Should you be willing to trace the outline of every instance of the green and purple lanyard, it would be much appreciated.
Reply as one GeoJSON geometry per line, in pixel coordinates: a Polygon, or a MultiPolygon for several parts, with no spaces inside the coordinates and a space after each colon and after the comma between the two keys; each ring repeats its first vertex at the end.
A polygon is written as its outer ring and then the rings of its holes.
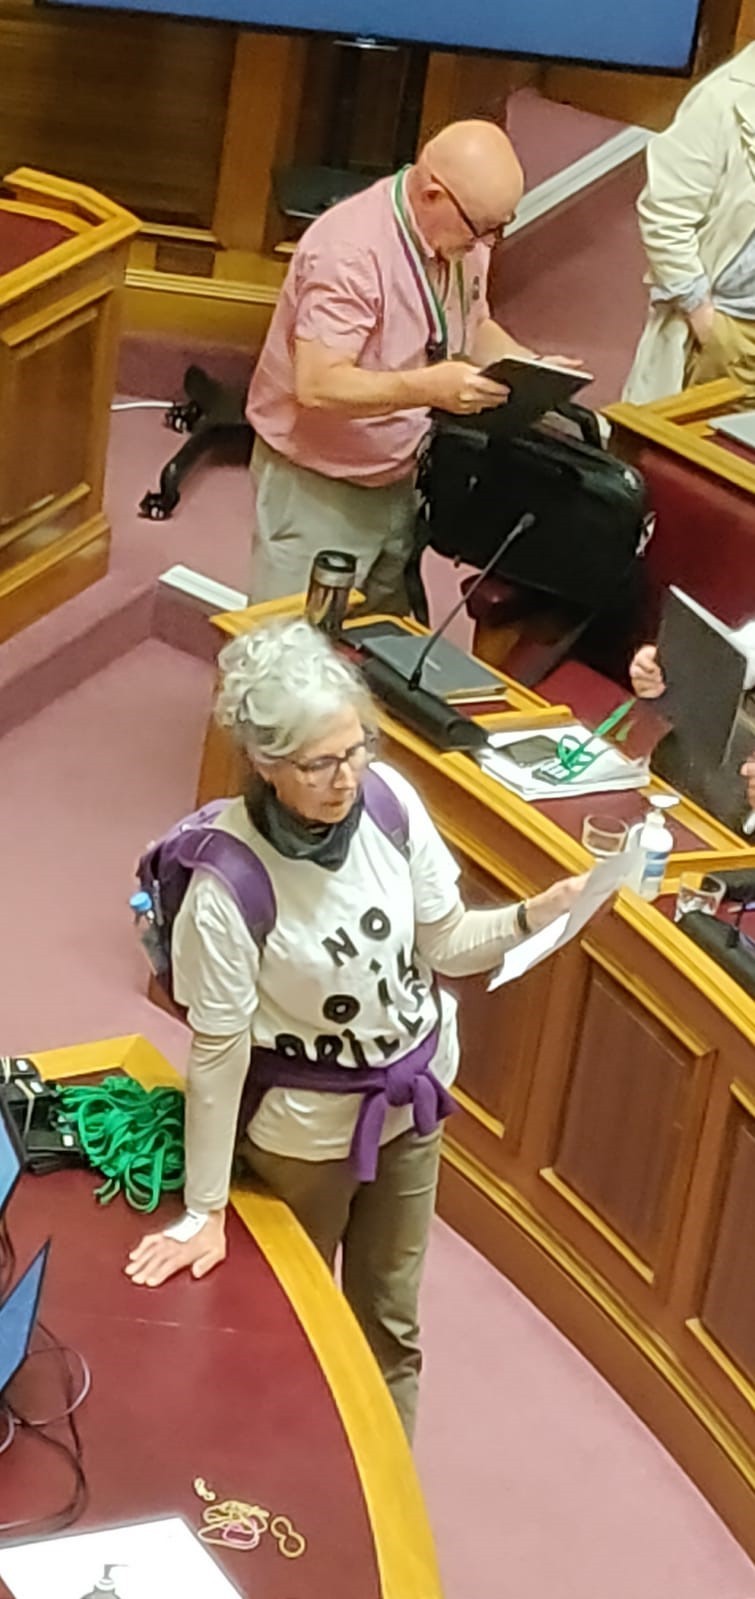
{"type": "MultiPolygon", "coordinates": [[[[409,220],[404,195],[404,183],[408,165],[397,173],[394,179],[391,196],[393,212],[405,256],[422,302],[427,320],[429,335],[426,347],[428,361],[432,363],[448,358],[449,350],[448,324],[445,310],[428,275],[424,260],[409,220]]],[[[467,306],[462,262],[458,259],[454,264],[462,321],[462,349],[466,342],[467,306]]]]}

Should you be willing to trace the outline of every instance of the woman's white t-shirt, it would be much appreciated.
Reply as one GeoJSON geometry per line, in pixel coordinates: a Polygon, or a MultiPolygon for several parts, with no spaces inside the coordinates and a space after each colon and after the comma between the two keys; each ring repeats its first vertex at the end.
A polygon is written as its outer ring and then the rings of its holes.
{"type": "MultiPolygon", "coordinates": [[[[364,810],[342,866],[333,872],[310,861],[285,858],[253,828],[242,799],[232,801],[218,824],[252,846],[270,874],[276,901],[276,921],[260,952],[230,891],[207,872],[196,869],[172,931],[173,990],[195,1032],[220,1038],[249,1030],[250,1043],[306,1057],[316,1075],[318,1058],[327,1066],[386,1066],[413,1050],[440,1020],[440,1038],[431,1069],[446,1086],[453,1080],[459,1062],[455,1003],[449,993],[440,994],[415,950],[415,924],[442,920],[458,903],[458,868],[414,788],[394,768],[376,762],[375,769],[396,794],[408,815],[407,858],[364,810]]],[[[321,1160],[348,1155],[361,1096],[276,1088],[268,1091],[248,1128],[254,1144],[273,1153],[321,1160]]],[[[382,1143],[412,1126],[411,1107],[387,1111],[382,1143]]]]}

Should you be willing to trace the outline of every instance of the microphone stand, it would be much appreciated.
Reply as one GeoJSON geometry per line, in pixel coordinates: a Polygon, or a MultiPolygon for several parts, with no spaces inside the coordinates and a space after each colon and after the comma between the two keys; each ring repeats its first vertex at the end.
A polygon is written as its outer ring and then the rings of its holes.
{"type": "Polygon", "coordinates": [[[440,749],[462,751],[473,755],[488,745],[487,734],[484,729],[439,696],[421,686],[422,669],[434,645],[470,596],[514,542],[530,528],[537,519],[528,511],[507,534],[476,578],[467,595],[462,595],[438,628],[429,636],[408,676],[392,665],[374,656],[367,659],[361,666],[363,676],[378,697],[395,713],[400,721],[440,749]]]}
{"type": "Polygon", "coordinates": [[[408,680],[409,689],[417,689],[420,684],[423,667],[437,640],[443,636],[452,621],[477,590],[485,578],[514,543],[535,524],[536,519],[533,513],[527,511],[506,535],[492,556],[478,574],[466,593],[462,594],[439,626],[431,634],[421,651],[408,680]]]}

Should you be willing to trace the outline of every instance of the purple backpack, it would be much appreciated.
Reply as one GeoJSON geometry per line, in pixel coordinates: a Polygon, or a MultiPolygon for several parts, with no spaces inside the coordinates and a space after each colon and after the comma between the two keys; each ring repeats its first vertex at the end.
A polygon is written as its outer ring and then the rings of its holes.
{"type": "MultiPolygon", "coordinates": [[[[212,825],[231,801],[222,799],[210,802],[177,823],[163,837],[152,844],[139,861],[136,874],[141,888],[151,896],[164,967],[154,975],[174,1005],[171,953],[172,929],[195,867],[210,871],[232,894],[256,943],[261,949],[277,918],[275,895],[267,869],[253,850],[240,839],[212,825]]],[[[405,858],[408,853],[408,818],[403,805],[387,782],[373,769],[367,768],[362,781],[365,812],[405,858]]]]}

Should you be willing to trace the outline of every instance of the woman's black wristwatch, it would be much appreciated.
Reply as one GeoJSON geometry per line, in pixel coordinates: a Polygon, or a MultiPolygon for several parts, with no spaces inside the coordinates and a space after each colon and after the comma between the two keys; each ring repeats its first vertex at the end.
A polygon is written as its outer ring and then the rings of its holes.
{"type": "Polygon", "coordinates": [[[532,929],[528,921],[527,912],[527,902],[523,900],[516,905],[516,919],[517,927],[524,937],[531,935],[532,929]]]}

